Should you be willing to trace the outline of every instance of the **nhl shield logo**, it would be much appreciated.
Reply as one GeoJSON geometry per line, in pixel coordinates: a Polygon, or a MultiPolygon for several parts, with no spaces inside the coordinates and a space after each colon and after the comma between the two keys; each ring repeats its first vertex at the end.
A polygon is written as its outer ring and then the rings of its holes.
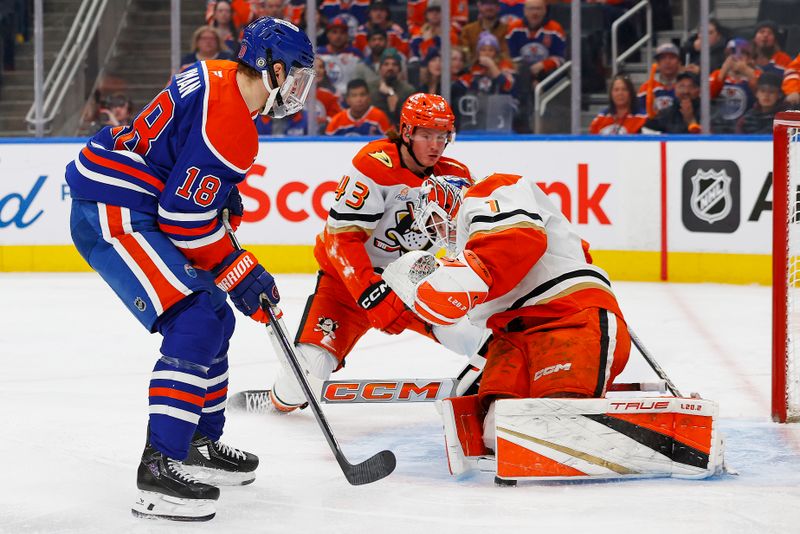
{"type": "Polygon", "coordinates": [[[684,227],[691,232],[718,233],[734,233],[740,225],[741,197],[741,172],[737,164],[731,160],[689,160],[683,167],[682,172],[681,217],[684,227]]]}
{"type": "Polygon", "coordinates": [[[696,217],[711,224],[725,218],[730,212],[732,207],[731,180],[724,169],[720,171],[712,169],[705,171],[698,169],[697,173],[691,178],[692,190],[690,201],[691,208],[696,217]]]}
{"type": "Polygon", "coordinates": [[[140,297],[136,297],[135,301],[134,302],[135,307],[141,312],[143,312],[146,310],[147,306],[146,302],[140,297]]]}

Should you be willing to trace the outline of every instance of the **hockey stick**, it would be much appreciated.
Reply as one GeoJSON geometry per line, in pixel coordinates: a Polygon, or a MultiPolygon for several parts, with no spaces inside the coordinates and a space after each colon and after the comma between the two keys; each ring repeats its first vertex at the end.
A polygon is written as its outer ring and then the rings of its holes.
{"type": "MultiPolygon", "coordinates": [[[[336,459],[346,478],[351,485],[361,485],[371,483],[381,479],[392,473],[396,466],[396,457],[390,450],[383,450],[364,461],[357,464],[351,464],[344,455],[322,411],[320,406],[307,381],[283,326],[276,316],[277,307],[262,299],[261,305],[270,320],[267,328],[271,328],[280,345],[286,359],[307,400],[317,422],[321,428],[326,439],[336,459]]],[[[230,225],[227,214],[227,210],[223,210],[223,215],[222,219],[230,239],[235,249],[242,249],[230,225]]]]}
{"type": "MultiPolygon", "coordinates": [[[[452,397],[464,396],[457,391],[458,384],[455,378],[438,378],[412,379],[374,379],[330,380],[323,382],[319,400],[322,404],[391,404],[428,403],[452,397]]],[[[270,413],[269,390],[263,389],[237,391],[228,397],[228,410],[249,413],[270,413]]],[[[654,392],[663,393],[667,391],[666,383],[662,380],[648,382],[633,382],[613,383],[608,387],[608,392],[654,392]]]]}
{"type": "Polygon", "coordinates": [[[679,397],[683,397],[683,396],[652,355],[644,346],[641,341],[632,329],[628,326],[628,332],[633,344],[641,354],[645,360],[657,375],[661,379],[665,382],[668,389],[674,396],[679,397]]]}

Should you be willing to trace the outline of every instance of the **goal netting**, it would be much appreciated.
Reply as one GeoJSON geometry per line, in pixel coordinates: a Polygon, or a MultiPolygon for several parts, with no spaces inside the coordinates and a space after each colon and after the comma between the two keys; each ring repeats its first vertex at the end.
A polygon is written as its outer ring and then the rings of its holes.
{"type": "Polygon", "coordinates": [[[800,320],[800,216],[797,211],[800,206],[800,111],[778,113],[774,123],[773,206],[773,349],[772,418],[779,422],[800,421],[800,320]]]}

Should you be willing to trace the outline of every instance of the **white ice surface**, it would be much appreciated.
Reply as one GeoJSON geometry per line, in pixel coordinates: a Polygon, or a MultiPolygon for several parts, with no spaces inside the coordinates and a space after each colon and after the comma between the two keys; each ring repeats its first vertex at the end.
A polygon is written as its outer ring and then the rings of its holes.
{"type": "MultiPolygon", "coordinates": [[[[436,531],[442,533],[490,532],[695,533],[800,533],[800,431],[797,426],[769,423],[770,353],[770,288],[747,286],[617,283],[615,287],[629,323],[684,393],[695,391],[720,403],[728,462],[741,473],[703,481],[647,480],[604,483],[547,483],[498,489],[488,473],[453,478],[448,474],[439,419],[432,404],[323,406],[346,455],[355,463],[386,447],[397,453],[398,467],[388,479],[358,488],[347,484],[309,411],[278,417],[232,414],[228,419],[224,441],[259,454],[262,464],[252,486],[223,489],[214,521],[191,525],[135,520],[128,511],[135,495],[135,471],[145,436],[148,380],[161,338],[146,333],[96,275],[0,275],[0,404],[3,414],[0,439],[0,533],[67,532],[227,532],[335,533],[436,531]]],[[[460,367],[462,358],[412,334],[391,337],[372,331],[362,339],[339,378],[451,377],[460,367]]],[[[263,327],[241,317],[230,350],[230,391],[268,387],[278,365],[263,327]]],[[[293,330],[315,281],[312,276],[278,276],[286,319],[293,330]]],[[[635,355],[622,379],[653,379],[644,362],[635,355]]]]}

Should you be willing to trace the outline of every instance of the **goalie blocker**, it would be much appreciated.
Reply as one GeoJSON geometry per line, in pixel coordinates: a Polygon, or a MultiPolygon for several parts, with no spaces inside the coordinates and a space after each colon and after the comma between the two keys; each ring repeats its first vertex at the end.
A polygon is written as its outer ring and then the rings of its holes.
{"type": "Polygon", "coordinates": [[[446,399],[441,403],[449,468],[454,476],[474,469],[495,472],[499,480],[568,480],[666,477],[701,479],[723,472],[723,443],[716,424],[718,409],[716,403],[707,400],[678,398],[567,399],[555,398],[529,399],[503,399],[495,401],[493,436],[482,437],[483,415],[477,395],[446,399]],[[487,440],[494,447],[491,451],[486,445],[487,440]]]}

